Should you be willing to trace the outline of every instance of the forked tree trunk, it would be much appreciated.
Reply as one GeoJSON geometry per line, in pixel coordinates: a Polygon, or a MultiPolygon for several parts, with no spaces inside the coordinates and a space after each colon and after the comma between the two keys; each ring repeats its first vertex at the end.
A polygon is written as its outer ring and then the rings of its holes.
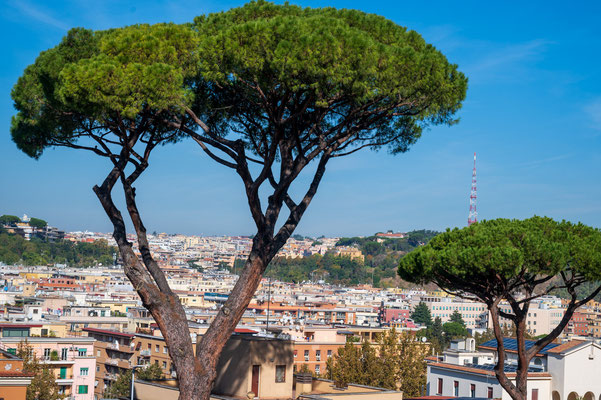
{"type": "MultiPolygon", "coordinates": [[[[179,400],[209,400],[217,375],[217,369],[219,358],[223,349],[248,306],[259,284],[266,267],[273,256],[273,245],[268,233],[260,232],[253,240],[253,246],[246,264],[227,301],[219,311],[205,334],[197,345],[195,355],[193,348],[186,313],[177,295],[170,290],[162,273],[151,256],[148,248],[141,248],[142,260],[134,253],[131,245],[126,239],[125,226],[121,214],[113,203],[110,192],[104,187],[95,187],[96,194],[114,226],[113,234],[118,246],[123,260],[125,273],[139,295],[145,308],[149,310],[161,330],[177,373],[179,385],[179,400]]],[[[133,193],[126,189],[128,208],[140,243],[147,244],[146,231],[138,216],[133,193]]]]}

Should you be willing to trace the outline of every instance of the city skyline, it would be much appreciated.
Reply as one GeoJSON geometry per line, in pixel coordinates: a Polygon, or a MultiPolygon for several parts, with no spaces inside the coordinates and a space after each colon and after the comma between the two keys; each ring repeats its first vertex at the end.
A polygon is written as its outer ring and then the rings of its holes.
{"type": "MultiPolygon", "coordinates": [[[[368,4],[356,2],[298,2],[302,5],[348,7],[381,14],[397,23],[416,30],[448,56],[471,79],[459,125],[428,130],[409,152],[398,156],[363,151],[331,163],[316,197],[296,232],[303,235],[350,236],[372,234],[382,230],[409,231],[415,229],[435,229],[466,226],[473,152],[478,152],[478,208],[480,220],[500,217],[526,218],[536,214],[601,226],[600,186],[601,172],[601,81],[596,73],[601,46],[597,40],[601,30],[595,23],[596,9],[585,13],[560,7],[559,3],[525,4],[518,12],[489,5],[454,7],[440,3],[438,7],[412,4],[396,10],[391,3],[368,4]]],[[[32,63],[40,52],[56,45],[69,27],[82,26],[93,29],[104,29],[136,23],[185,22],[202,13],[229,9],[243,2],[197,3],[196,12],[181,4],[152,3],[146,7],[132,2],[123,8],[116,1],[91,6],[69,1],[50,8],[41,2],[5,4],[1,30],[15,40],[3,44],[5,54],[13,61],[2,66],[0,158],[5,172],[0,176],[0,213],[37,216],[62,229],[108,232],[112,229],[91,189],[100,180],[107,164],[91,156],[64,149],[49,150],[37,161],[25,157],[10,140],[9,127],[13,109],[9,91],[26,66],[32,63]]],[[[201,235],[252,234],[254,230],[240,183],[234,173],[208,160],[191,141],[159,149],[137,188],[142,215],[149,231],[201,235]]]]}

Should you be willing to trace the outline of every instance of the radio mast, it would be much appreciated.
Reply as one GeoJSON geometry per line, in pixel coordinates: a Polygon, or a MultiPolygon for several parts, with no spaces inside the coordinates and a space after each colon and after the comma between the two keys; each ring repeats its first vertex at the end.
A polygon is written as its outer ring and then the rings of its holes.
{"type": "Polygon", "coordinates": [[[477,222],[477,209],[476,205],[477,197],[477,187],[476,182],[477,184],[476,173],[476,153],[474,153],[474,160],[472,178],[471,190],[470,195],[470,205],[468,217],[468,227],[472,224],[477,222]]]}

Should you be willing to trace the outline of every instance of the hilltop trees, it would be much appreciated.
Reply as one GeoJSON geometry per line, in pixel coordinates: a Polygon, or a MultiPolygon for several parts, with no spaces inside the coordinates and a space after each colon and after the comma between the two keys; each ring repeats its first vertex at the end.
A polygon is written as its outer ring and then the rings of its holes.
{"type": "Polygon", "coordinates": [[[85,150],[107,159],[111,169],[102,183],[93,189],[114,227],[113,233],[123,259],[125,272],[163,333],[178,374],[181,399],[208,399],[215,378],[218,357],[251,299],[269,262],[292,234],[316,194],[328,163],[334,158],[348,155],[365,148],[387,148],[394,154],[407,151],[429,125],[453,124],[466,92],[467,80],[442,54],[415,33],[378,16],[351,10],[301,8],[258,1],[230,11],[196,18],[193,25],[141,25],[101,32],[75,29],[56,47],[42,53],[20,78],[12,93],[17,112],[10,130],[19,149],[38,158],[46,147],[61,146],[85,150]],[[155,147],[190,137],[209,158],[239,175],[256,230],[250,255],[233,290],[193,353],[185,312],[150,252],[146,232],[136,200],[134,184],[146,170],[155,147]],[[127,239],[124,219],[112,196],[116,183],[123,189],[127,212],[135,229],[141,256],[136,255],[127,239]],[[308,174],[310,183],[303,188],[299,176],[308,174]]]}
{"type": "Polygon", "coordinates": [[[527,371],[530,360],[562,332],[576,309],[593,298],[601,291],[601,287],[598,283],[580,298],[577,290],[587,282],[599,282],[601,278],[601,231],[584,225],[553,221],[549,218],[534,217],[523,221],[502,219],[481,222],[466,228],[449,230],[433,239],[429,244],[407,255],[401,260],[398,272],[402,278],[418,283],[433,282],[445,290],[462,297],[484,302],[489,309],[495,337],[498,342],[498,362],[494,373],[502,386],[515,400],[525,400],[527,396],[527,371]],[[526,320],[531,300],[553,292],[559,288],[565,289],[570,295],[562,320],[548,335],[541,337],[528,349],[525,344],[527,333],[526,320]],[[518,365],[515,384],[504,373],[504,357],[503,332],[500,322],[501,316],[513,322],[517,339],[518,365]],[[500,307],[501,302],[507,302],[512,312],[505,312],[500,307]]]}
{"type": "Polygon", "coordinates": [[[4,215],[0,216],[0,224],[14,224],[19,222],[22,220],[18,217],[13,215],[4,215]]]}
{"type": "Polygon", "coordinates": [[[29,225],[36,228],[42,229],[46,227],[47,226],[47,222],[44,220],[37,218],[31,218],[29,222],[29,225]]]}
{"type": "Polygon", "coordinates": [[[96,265],[100,263],[104,265],[113,265],[113,256],[116,250],[113,246],[109,246],[106,240],[98,240],[91,243],[77,242],[76,243],[64,240],[53,242],[48,242],[35,238],[29,241],[18,235],[9,234],[0,232],[0,261],[9,264],[23,263],[25,265],[42,265],[58,263],[74,266],[87,267],[96,265]]]}

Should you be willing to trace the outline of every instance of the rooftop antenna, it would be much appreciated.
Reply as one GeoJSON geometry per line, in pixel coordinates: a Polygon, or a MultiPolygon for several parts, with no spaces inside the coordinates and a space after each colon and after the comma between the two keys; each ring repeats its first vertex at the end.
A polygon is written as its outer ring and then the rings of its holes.
{"type": "Polygon", "coordinates": [[[470,205],[468,217],[468,226],[472,225],[472,224],[477,222],[477,213],[476,202],[477,198],[476,175],[476,153],[474,153],[474,163],[473,167],[472,180],[470,196],[470,205]]]}

